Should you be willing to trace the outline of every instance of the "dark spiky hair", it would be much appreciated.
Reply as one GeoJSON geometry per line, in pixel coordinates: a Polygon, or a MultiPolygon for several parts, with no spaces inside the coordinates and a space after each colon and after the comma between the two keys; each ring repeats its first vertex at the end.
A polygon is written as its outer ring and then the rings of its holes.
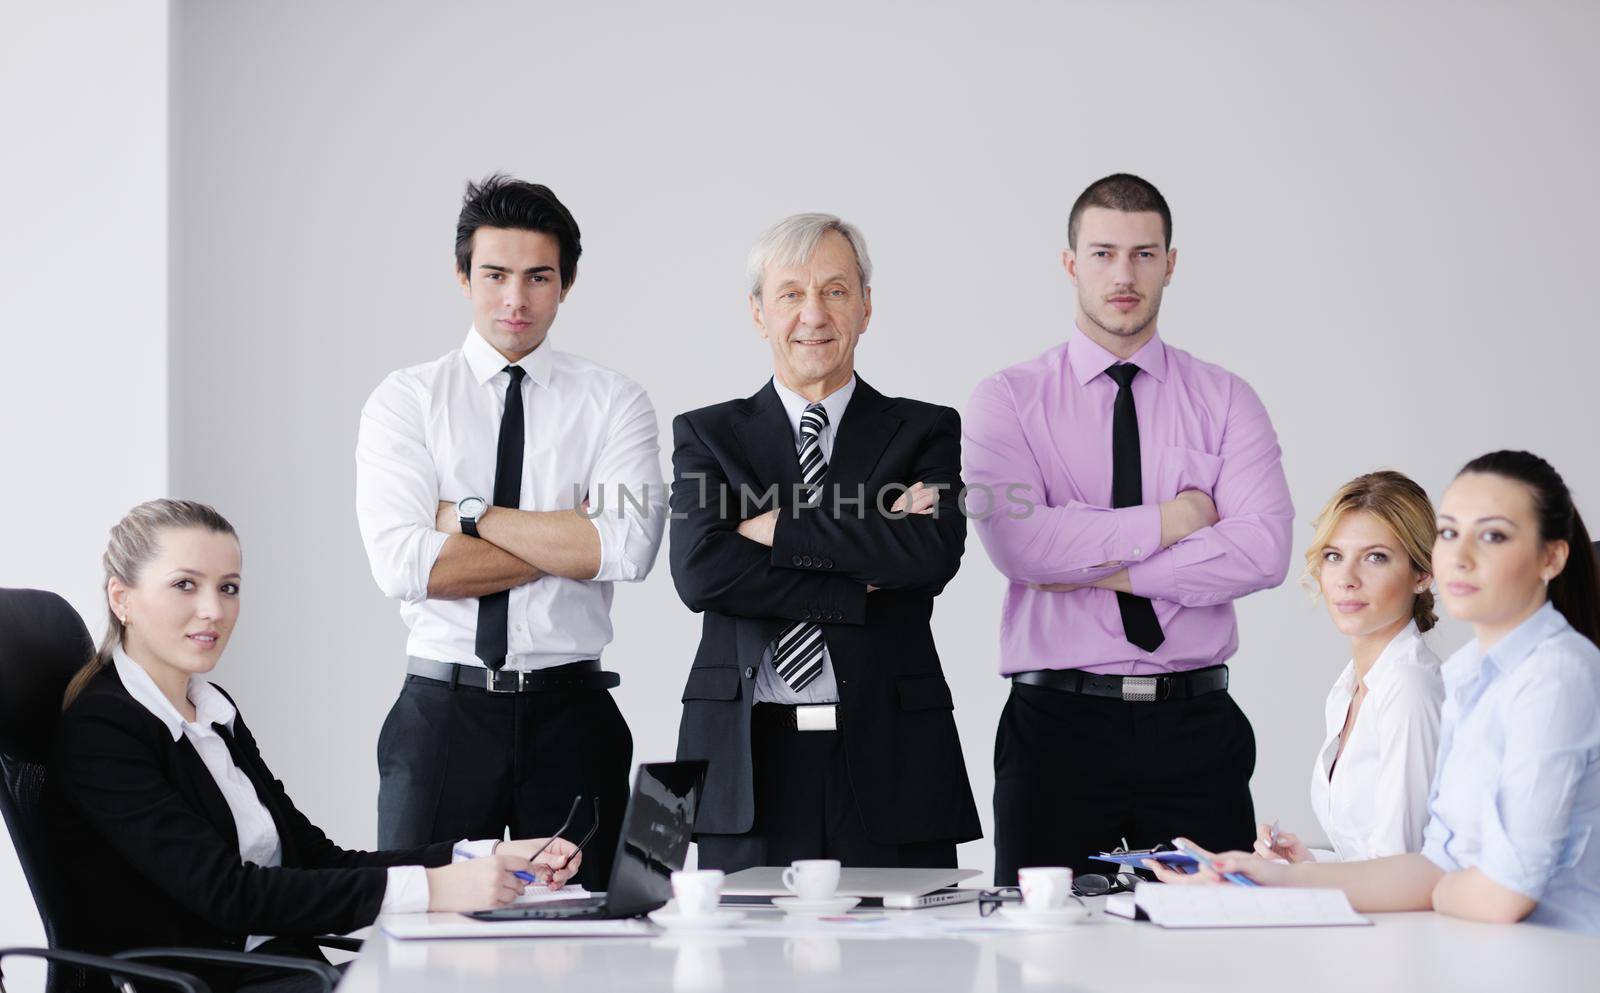
{"type": "Polygon", "coordinates": [[[559,273],[562,289],[568,288],[575,278],[581,247],[579,228],[573,216],[548,187],[515,179],[500,173],[496,173],[477,183],[468,182],[456,230],[455,252],[457,268],[462,274],[470,277],[474,234],[481,227],[538,231],[552,235],[559,244],[559,273]]]}

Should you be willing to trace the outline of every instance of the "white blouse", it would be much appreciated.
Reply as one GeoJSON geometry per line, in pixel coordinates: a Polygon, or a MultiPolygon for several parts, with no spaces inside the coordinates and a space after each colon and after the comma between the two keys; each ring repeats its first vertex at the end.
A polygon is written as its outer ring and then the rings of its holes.
{"type": "Polygon", "coordinates": [[[1325,706],[1325,739],[1313,765],[1310,792],[1312,807],[1334,850],[1312,850],[1318,861],[1360,860],[1420,851],[1428,817],[1427,804],[1440,733],[1440,714],[1444,694],[1439,658],[1427,647],[1413,621],[1390,641],[1365,677],[1367,693],[1340,755],[1339,740],[1356,687],[1355,662],[1348,663],[1330,691],[1325,706]]]}
{"type": "MultiPolygon", "coordinates": [[[[165,724],[175,741],[187,737],[220,790],[235,823],[241,860],[263,867],[282,866],[281,841],[274,822],[248,777],[235,764],[225,742],[212,725],[219,724],[232,733],[237,711],[224,695],[202,678],[190,677],[187,695],[196,710],[196,721],[186,721],[145,670],[130,658],[119,644],[114,650],[114,663],[118,677],[132,698],[165,724]]],[[[420,866],[393,866],[387,870],[387,885],[379,913],[425,912],[430,901],[425,869],[420,866]]],[[[485,856],[493,850],[494,840],[459,843],[456,858],[485,856]]],[[[271,936],[251,935],[244,946],[248,952],[269,940],[271,936]]]]}

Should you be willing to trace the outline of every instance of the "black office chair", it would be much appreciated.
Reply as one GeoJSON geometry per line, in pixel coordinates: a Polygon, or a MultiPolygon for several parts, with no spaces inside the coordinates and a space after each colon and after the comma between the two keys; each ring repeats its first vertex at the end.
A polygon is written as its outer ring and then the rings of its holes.
{"type": "MultiPolygon", "coordinates": [[[[49,949],[0,948],[0,961],[13,955],[40,958],[49,962],[48,992],[63,993],[90,989],[90,975],[103,974],[124,990],[134,981],[157,983],[193,993],[210,993],[209,985],[189,974],[132,960],[184,961],[253,968],[276,967],[317,976],[329,993],[341,976],[328,964],[298,958],[208,949],[161,948],[128,950],[110,958],[59,949],[57,922],[62,914],[61,900],[52,890],[42,804],[49,747],[58,722],[66,685],[91,655],[92,641],[81,619],[66,601],[52,592],[0,588],[0,768],[5,788],[0,790],[0,808],[41,919],[49,949]]],[[[344,938],[316,939],[325,946],[359,950],[360,942],[344,938]]],[[[3,975],[0,971],[0,993],[4,993],[3,975]]]]}

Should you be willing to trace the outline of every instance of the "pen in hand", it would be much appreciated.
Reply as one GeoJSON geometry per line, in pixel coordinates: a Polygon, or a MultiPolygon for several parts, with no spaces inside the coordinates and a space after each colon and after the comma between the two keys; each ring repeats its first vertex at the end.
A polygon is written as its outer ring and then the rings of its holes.
{"type": "MultiPolygon", "coordinates": [[[[527,884],[533,884],[547,882],[547,880],[541,880],[532,873],[521,870],[513,870],[513,875],[527,884]]],[[[472,859],[477,856],[458,845],[452,851],[453,858],[460,859],[472,859]]]]}
{"type": "Polygon", "coordinates": [[[1242,873],[1232,872],[1223,873],[1209,855],[1199,849],[1186,839],[1180,838],[1174,838],[1173,843],[1176,850],[1195,859],[1200,864],[1209,869],[1225,880],[1242,886],[1255,887],[1261,885],[1242,873]]]}

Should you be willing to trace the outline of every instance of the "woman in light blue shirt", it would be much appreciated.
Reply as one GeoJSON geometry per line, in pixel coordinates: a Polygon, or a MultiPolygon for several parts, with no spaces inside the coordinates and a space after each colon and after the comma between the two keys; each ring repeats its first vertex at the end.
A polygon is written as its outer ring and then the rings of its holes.
{"type": "MultiPolygon", "coordinates": [[[[1530,453],[1501,451],[1471,461],[1459,474],[1442,499],[1432,564],[1445,609],[1472,624],[1476,637],[1446,662],[1441,741],[1422,853],[1335,864],[1281,864],[1238,851],[1217,857],[1219,871],[1244,873],[1266,885],[1341,887],[1359,911],[1434,910],[1469,919],[1496,922],[1530,921],[1600,935],[1600,606],[1594,550],[1567,487],[1552,466],[1530,453]]],[[[1186,878],[1160,869],[1163,881],[1218,881],[1212,872],[1186,878]]]]}

